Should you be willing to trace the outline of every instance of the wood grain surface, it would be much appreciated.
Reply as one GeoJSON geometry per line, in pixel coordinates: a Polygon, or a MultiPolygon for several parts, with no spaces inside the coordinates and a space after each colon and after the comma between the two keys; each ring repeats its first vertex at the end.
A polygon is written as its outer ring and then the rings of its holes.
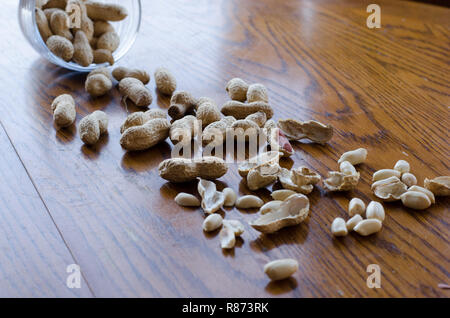
{"type": "MultiPolygon", "coordinates": [[[[181,208],[172,200],[180,190],[195,193],[195,184],[174,185],[158,177],[157,165],[169,156],[172,144],[168,141],[146,151],[127,154],[119,145],[120,126],[130,110],[125,109],[116,88],[106,97],[92,100],[84,90],[85,74],[71,73],[48,63],[27,44],[18,27],[15,1],[6,1],[0,13],[2,47],[0,97],[0,268],[0,296],[169,297],[450,297],[449,290],[437,288],[440,283],[450,283],[450,266],[448,198],[438,198],[436,204],[425,211],[415,211],[405,208],[398,202],[385,204],[387,215],[381,232],[368,238],[352,234],[337,240],[330,235],[330,224],[335,217],[345,217],[349,199],[357,195],[367,203],[375,198],[370,190],[372,172],[382,168],[391,168],[399,158],[408,160],[421,186],[424,178],[449,174],[450,37],[450,9],[413,2],[395,1],[377,1],[382,11],[381,29],[367,29],[366,24],[368,1],[232,0],[171,1],[143,1],[143,18],[141,31],[133,48],[119,64],[145,68],[152,72],[159,66],[167,66],[176,76],[179,89],[190,91],[196,96],[210,96],[220,104],[228,100],[224,87],[229,79],[235,76],[267,85],[276,119],[292,117],[302,120],[315,119],[335,126],[335,135],[328,144],[295,143],[296,155],[281,163],[286,167],[309,166],[325,176],[328,170],[337,170],[337,160],[343,152],[363,146],[369,150],[367,163],[360,166],[361,180],[356,191],[338,194],[326,192],[321,185],[310,194],[311,212],[306,222],[271,235],[261,235],[246,224],[246,231],[234,250],[226,253],[220,249],[217,233],[205,235],[200,228],[205,214],[199,209],[181,208]],[[57,132],[52,122],[51,101],[61,93],[72,93],[77,103],[77,121],[94,110],[103,110],[110,116],[109,133],[94,147],[83,146],[75,126],[57,132]],[[286,281],[271,284],[261,269],[267,261],[286,257],[296,258],[300,265],[299,271],[286,281]],[[79,290],[65,287],[66,265],[79,263],[84,279],[79,290]],[[381,289],[369,289],[366,284],[368,264],[378,264],[381,269],[381,289]]],[[[232,164],[227,174],[217,182],[219,188],[230,186],[241,194],[251,193],[238,175],[236,165],[232,164]]],[[[225,209],[226,217],[247,223],[256,217],[256,210],[225,209]]],[[[158,96],[153,79],[149,86],[155,99],[151,107],[167,109],[169,98],[158,96]]],[[[273,186],[256,192],[267,201],[273,186]]]]}

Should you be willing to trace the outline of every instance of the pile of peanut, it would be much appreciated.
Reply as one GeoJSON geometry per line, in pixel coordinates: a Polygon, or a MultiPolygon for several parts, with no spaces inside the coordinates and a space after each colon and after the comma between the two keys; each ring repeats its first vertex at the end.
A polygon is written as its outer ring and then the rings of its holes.
{"type": "Polygon", "coordinates": [[[45,0],[36,2],[35,15],[36,24],[42,39],[53,54],[67,62],[71,61],[81,66],[86,67],[94,63],[99,64],[108,63],[112,66],[114,63],[113,51],[116,51],[120,43],[120,38],[111,23],[124,20],[128,15],[127,11],[124,7],[114,4],[107,4],[94,1],[76,0],[45,0]]]}
{"type": "MultiPolygon", "coordinates": [[[[224,207],[235,207],[239,209],[259,209],[258,217],[249,224],[254,229],[262,233],[276,233],[282,228],[301,224],[309,216],[310,203],[307,196],[323,179],[318,173],[305,166],[289,169],[279,166],[279,158],[290,156],[295,152],[289,141],[305,138],[317,143],[327,143],[333,136],[333,127],[313,120],[303,122],[295,119],[271,120],[273,110],[269,103],[268,90],[260,83],[248,85],[243,79],[233,78],[225,87],[231,99],[219,109],[213,99],[205,97],[197,98],[185,91],[176,91],[177,85],[174,75],[167,68],[158,68],[154,74],[158,94],[171,96],[168,112],[155,108],[129,114],[120,128],[121,135],[120,143],[123,148],[129,151],[148,149],[169,138],[174,143],[190,143],[194,135],[194,123],[200,119],[204,130],[201,141],[203,145],[212,144],[217,145],[225,141],[227,128],[249,132],[246,137],[265,133],[269,148],[255,156],[239,164],[238,173],[244,179],[249,190],[254,191],[279,182],[283,189],[271,192],[272,200],[266,203],[256,195],[246,195],[239,197],[231,187],[218,191],[213,181],[225,175],[229,167],[221,157],[205,156],[198,159],[182,158],[173,158],[162,161],[159,166],[159,175],[167,181],[177,183],[198,180],[197,190],[199,198],[193,194],[179,193],[174,199],[178,205],[188,207],[201,207],[206,214],[202,227],[205,232],[219,231],[220,246],[224,249],[233,249],[237,238],[243,234],[245,227],[239,220],[225,219],[218,213],[224,207]],[[172,118],[172,122],[167,121],[167,114],[172,118]]],[[[419,187],[415,176],[409,172],[410,168],[406,161],[400,159],[392,169],[383,169],[374,173],[372,189],[376,197],[383,201],[400,200],[407,207],[415,209],[425,209],[435,202],[435,195],[446,196],[450,195],[450,176],[443,176],[425,180],[424,187],[419,187]]],[[[112,89],[114,80],[118,81],[118,89],[125,101],[129,99],[135,106],[146,108],[152,103],[153,98],[146,86],[151,80],[147,71],[117,67],[112,72],[107,68],[99,68],[88,74],[85,85],[86,91],[93,97],[105,95],[112,89]]],[[[366,208],[365,204],[360,198],[353,198],[348,206],[349,219],[335,218],[331,225],[332,236],[344,236],[353,231],[363,236],[371,235],[380,231],[385,217],[385,211],[381,202],[371,201],[366,208]]],[[[343,153],[338,161],[339,171],[331,171],[323,183],[327,191],[350,191],[357,187],[361,175],[354,166],[366,163],[368,152],[363,147],[343,153]]],[[[96,111],[80,120],[79,131],[81,140],[87,145],[96,144],[108,128],[108,117],[103,111],[96,111]]],[[[72,125],[76,119],[76,106],[72,96],[66,94],[56,97],[51,106],[56,127],[66,127],[72,125]]],[[[298,268],[298,261],[291,259],[281,259],[267,263],[263,270],[272,281],[284,279],[295,273],[298,268]]]]}

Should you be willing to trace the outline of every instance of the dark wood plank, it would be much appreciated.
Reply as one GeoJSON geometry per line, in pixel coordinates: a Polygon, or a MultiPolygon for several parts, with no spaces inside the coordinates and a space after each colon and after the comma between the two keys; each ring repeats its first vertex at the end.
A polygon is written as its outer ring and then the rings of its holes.
{"type": "Polygon", "coordinates": [[[86,283],[82,278],[80,289],[71,289],[66,286],[67,275],[66,270],[67,266],[76,263],[66,246],[50,216],[29,178],[22,164],[16,154],[2,126],[0,126],[0,179],[2,184],[0,194],[0,297],[88,297],[92,295],[86,283]]]}
{"type": "MultiPolygon", "coordinates": [[[[178,79],[178,87],[192,92],[196,96],[209,96],[221,103],[227,100],[224,86],[231,77],[238,76],[252,82],[260,82],[268,87],[276,118],[316,119],[333,125],[337,129],[333,140],[325,146],[297,143],[295,157],[282,163],[286,166],[309,165],[323,175],[338,168],[336,162],[342,152],[361,146],[369,150],[368,163],[358,168],[363,177],[357,190],[347,194],[328,194],[320,187],[310,195],[311,215],[305,224],[268,236],[260,235],[247,226],[243,239],[232,253],[222,253],[216,235],[204,235],[200,229],[204,214],[199,210],[179,208],[172,200],[179,191],[192,191],[194,185],[172,185],[159,178],[156,169],[160,161],[170,156],[170,142],[140,153],[124,153],[119,144],[119,128],[127,113],[116,90],[107,97],[92,101],[84,91],[84,76],[58,69],[38,57],[25,42],[18,41],[20,30],[10,22],[15,8],[11,3],[0,13],[0,26],[10,31],[4,35],[4,55],[1,72],[6,81],[0,88],[2,122],[63,236],[80,265],[96,296],[285,296],[289,297],[310,296],[433,296],[448,297],[448,292],[437,287],[438,283],[448,283],[449,272],[448,199],[441,199],[424,213],[407,210],[397,203],[385,204],[388,215],[381,233],[367,238],[350,235],[343,239],[332,239],[329,228],[335,216],[344,216],[349,198],[359,196],[367,202],[375,197],[370,192],[371,175],[377,169],[391,167],[399,158],[408,160],[421,185],[424,178],[448,174],[449,44],[449,9],[405,2],[378,1],[382,8],[382,29],[370,30],[365,26],[367,1],[266,1],[145,1],[141,34],[132,50],[120,64],[145,67],[152,71],[162,64],[172,69],[178,79]],[[78,119],[95,109],[103,109],[110,117],[110,131],[93,150],[82,146],[75,127],[57,133],[53,127],[50,104],[55,96],[68,92],[76,96],[78,119]],[[292,256],[300,262],[300,271],[287,282],[269,283],[261,269],[270,259],[292,256]],[[383,288],[375,290],[366,287],[366,266],[373,263],[381,265],[383,288]]],[[[219,183],[220,187],[227,185],[242,193],[249,193],[237,173],[235,164],[219,183]]],[[[255,213],[230,209],[225,216],[246,222],[255,218],[255,213]]],[[[151,107],[167,108],[168,98],[157,97],[151,107]]],[[[270,191],[259,191],[266,201],[270,191]]]]}

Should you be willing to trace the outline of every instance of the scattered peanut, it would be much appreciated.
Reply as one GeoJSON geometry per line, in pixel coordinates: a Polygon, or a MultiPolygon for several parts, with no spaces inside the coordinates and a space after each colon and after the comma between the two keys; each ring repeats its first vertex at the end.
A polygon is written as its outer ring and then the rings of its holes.
{"type": "Polygon", "coordinates": [[[367,207],[366,212],[366,218],[369,219],[377,219],[383,222],[385,218],[385,212],[382,204],[376,201],[371,201],[367,207]]]}
{"type": "Polygon", "coordinates": [[[396,170],[400,172],[401,173],[408,173],[410,170],[410,166],[408,162],[404,160],[401,160],[397,161],[394,167],[394,170],[396,170]]]}
{"type": "Polygon", "coordinates": [[[167,68],[159,67],[161,68],[156,69],[155,73],[154,74],[156,86],[159,92],[165,95],[172,95],[173,93],[176,89],[177,85],[175,77],[172,74],[167,68]]]}
{"type": "Polygon", "coordinates": [[[178,91],[173,94],[170,101],[170,106],[168,110],[168,115],[174,119],[174,120],[182,118],[185,114],[195,106],[197,102],[193,96],[189,92],[183,91],[178,91]]]}
{"type": "Polygon", "coordinates": [[[166,117],[166,113],[161,109],[149,109],[148,111],[144,112],[135,112],[130,114],[122,125],[120,129],[121,134],[122,133],[127,129],[134,126],[139,126],[144,124],[150,120],[152,119],[161,118],[165,119],[166,117]]]}
{"type": "Polygon", "coordinates": [[[235,101],[245,102],[247,98],[247,93],[249,86],[245,81],[239,78],[233,78],[227,83],[226,90],[231,100],[237,100],[235,101]]]}
{"type": "Polygon", "coordinates": [[[140,81],[145,85],[149,83],[150,79],[150,75],[144,70],[135,69],[131,69],[124,67],[117,67],[113,70],[112,74],[114,78],[118,81],[120,81],[125,78],[134,78],[140,81]]]}
{"type": "Polygon", "coordinates": [[[258,113],[251,114],[244,119],[236,120],[231,126],[231,128],[235,138],[241,139],[243,141],[249,141],[252,137],[256,142],[256,138],[260,132],[260,128],[259,123],[264,121],[265,123],[266,116],[264,112],[256,112],[258,113]]]}
{"type": "Polygon", "coordinates": [[[237,199],[235,205],[238,208],[246,209],[253,208],[260,208],[264,203],[264,201],[258,197],[253,195],[246,195],[237,199]]]}
{"type": "Polygon", "coordinates": [[[347,161],[344,161],[340,163],[340,170],[343,174],[348,175],[353,175],[357,173],[356,169],[355,168],[351,163],[347,161]]]}
{"type": "Polygon", "coordinates": [[[237,199],[237,196],[234,190],[230,188],[226,187],[228,188],[223,189],[223,191],[222,191],[225,197],[224,204],[224,206],[229,207],[234,206],[237,199]]]}
{"type": "Polygon", "coordinates": [[[333,220],[331,227],[331,231],[334,236],[346,236],[348,233],[345,220],[339,217],[333,220]]]}
{"type": "Polygon", "coordinates": [[[195,125],[197,124],[196,118],[192,115],[187,115],[180,119],[174,121],[171,126],[169,135],[171,140],[174,144],[180,142],[185,144],[189,144],[194,136],[195,125]]]}
{"type": "Polygon", "coordinates": [[[434,195],[439,196],[449,196],[450,194],[450,176],[440,176],[430,180],[431,179],[425,178],[424,183],[425,188],[431,191],[434,195]]]}
{"type": "Polygon", "coordinates": [[[223,219],[221,215],[219,214],[209,214],[205,219],[202,227],[205,232],[211,232],[216,230],[221,227],[223,223],[223,219]]]}
{"type": "Polygon", "coordinates": [[[264,272],[271,280],[276,281],[285,279],[293,275],[297,271],[299,266],[297,261],[293,259],[280,259],[278,260],[272,261],[268,263],[264,266],[264,272]]]}
{"type": "Polygon", "coordinates": [[[352,198],[349,203],[348,211],[349,215],[349,216],[360,215],[364,214],[366,207],[364,203],[361,199],[357,198],[352,198]]]}
{"type": "Polygon", "coordinates": [[[227,165],[223,159],[216,157],[204,157],[200,159],[175,158],[167,159],[160,163],[158,170],[160,175],[162,178],[172,182],[185,182],[194,180],[198,177],[205,179],[217,179],[224,175],[228,169],[227,165]]]}
{"type": "Polygon", "coordinates": [[[404,173],[403,173],[401,177],[401,181],[407,186],[410,187],[417,184],[417,180],[415,176],[412,173],[406,172],[404,173]]]}
{"type": "Polygon", "coordinates": [[[136,106],[141,107],[146,107],[151,104],[153,99],[152,96],[141,81],[135,78],[127,77],[119,81],[119,90],[122,95],[124,95],[124,99],[129,98],[136,106]]]}
{"type": "Polygon", "coordinates": [[[355,214],[355,215],[348,220],[347,219],[346,226],[348,231],[352,231],[357,224],[361,221],[363,220],[362,216],[358,214],[355,214]]]}
{"type": "Polygon", "coordinates": [[[168,137],[170,128],[170,123],[164,118],[156,118],[148,121],[144,124],[139,126],[134,126],[129,128],[124,131],[120,139],[120,143],[123,148],[130,151],[144,150],[149,148],[163,141],[168,137]]]}
{"type": "Polygon", "coordinates": [[[364,148],[358,148],[358,149],[351,151],[345,152],[345,153],[341,155],[340,159],[338,161],[339,164],[344,161],[349,161],[352,165],[356,165],[362,163],[366,160],[367,156],[367,150],[364,148]]]}
{"type": "Polygon", "coordinates": [[[223,249],[231,249],[235,246],[236,240],[234,230],[230,227],[223,226],[220,232],[219,233],[219,237],[222,250],[223,249]]]}
{"type": "Polygon", "coordinates": [[[72,43],[70,41],[63,37],[56,35],[52,35],[47,39],[46,44],[50,51],[54,54],[62,59],[67,62],[69,62],[72,58],[74,54],[74,47],[72,43]]]}
{"type": "Polygon", "coordinates": [[[353,229],[354,231],[363,236],[367,236],[376,233],[380,231],[382,227],[382,223],[380,220],[376,219],[367,219],[359,222],[353,229]]]}
{"type": "Polygon", "coordinates": [[[268,93],[266,87],[261,84],[258,83],[248,86],[247,95],[247,102],[250,103],[260,101],[268,103],[268,93]]]}
{"type": "Polygon", "coordinates": [[[400,178],[401,176],[401,172],[397,170],[391,169],[382,169],[377,171],[373,174],[372,181],[377,181],[389,178],[393,176],[400,178]]]}
{"type": "Polygon", "coordinates": [[[427,195],[425,193],[417,191],[408,191],[403,194],[402,194],[400,198],[404,206],[414,209],[419,210],[427,209],[431,204],[431,202],[427,195]]]}
{"type": "Polygon", "coordinates": [[[109,72],[106,68],[101,68],[95,70],[88,74],[85,84],[85,89],[91,96],[96,97],[105,95],[112,87],[112,83],[109,72]]]}
{"type": "Polygon", "coordinates": [[[53,112],[53,116],[55,124],[59,127],[67,127],[71,125],[75,122],[76,116],[75,102],[71,95],[63,94],[54,99],[51,105],[51,108],[53,112]]]}
{"type": "Polygon", "coordinates": [[[193,195],[186,193],[181,192],[174,199],[177,204],[181,206],[193,207],[197,207],[200,206],[200,202],[198,198],[193,195]]]}
{"type": "Polygon", "coordinates": [[[95,111],[89,115],[85,117],[80,121],[78,130],[80,134],[81,139],[85,144],[89,145],[97,143],[101,135],[107,133],[108,122],[108,118],[106,114],[102,111],[95,111]]]}
{"type": "Polygon", "coordinates": [[[414,185],[410,187],[409,186],[408,191],[416,191],[421,192],[427,195],[431,203],[434,204],[435,202],[435,198],[433,193],[429,190],[425,188],[415,185],[414,185]]]}
{"type": "Polygon", "coordinates": [[[256,112],[261,111],[265,113],[269,120],[273,115],[273,109],[268,103],[259,101],[246,104],[241,102],[232,100],[225,103],[222,107],[221,112],[226,116],[232,116],[238,119],[243,119],[248,116],[256,112]]]}

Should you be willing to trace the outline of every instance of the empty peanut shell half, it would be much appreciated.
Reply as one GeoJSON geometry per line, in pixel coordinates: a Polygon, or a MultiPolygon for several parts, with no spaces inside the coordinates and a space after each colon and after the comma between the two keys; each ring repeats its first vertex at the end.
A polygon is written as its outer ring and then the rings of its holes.
{"type": "Polygon", "coordinates": [[[277,231],[284,227],[297,225],[305,220],[309,213],[309,199],[304,195],[300,194],[296,194],[291,196],[287,199],[277,208],[268,213],[262,215],[252,223],[250,225],[257,230],[263,233],[272,233],[277,231]]]}
{"type": "Polygon", "coordinates": [[[391,201],[400,200],[400,196],[407,191],[407,187],[396,175],[391,177],[374,182],[371,187],[376,197],[377,197],[385,201],[391,201]]]}
{"type": "Polygon", "coordinates": [[[450,194],[450,176],[440,176],[430,180],[426,178],[424,182],[424,184],[425,188],[431,191],[434,195],[439,196],[449,196],[450,194]]]}

